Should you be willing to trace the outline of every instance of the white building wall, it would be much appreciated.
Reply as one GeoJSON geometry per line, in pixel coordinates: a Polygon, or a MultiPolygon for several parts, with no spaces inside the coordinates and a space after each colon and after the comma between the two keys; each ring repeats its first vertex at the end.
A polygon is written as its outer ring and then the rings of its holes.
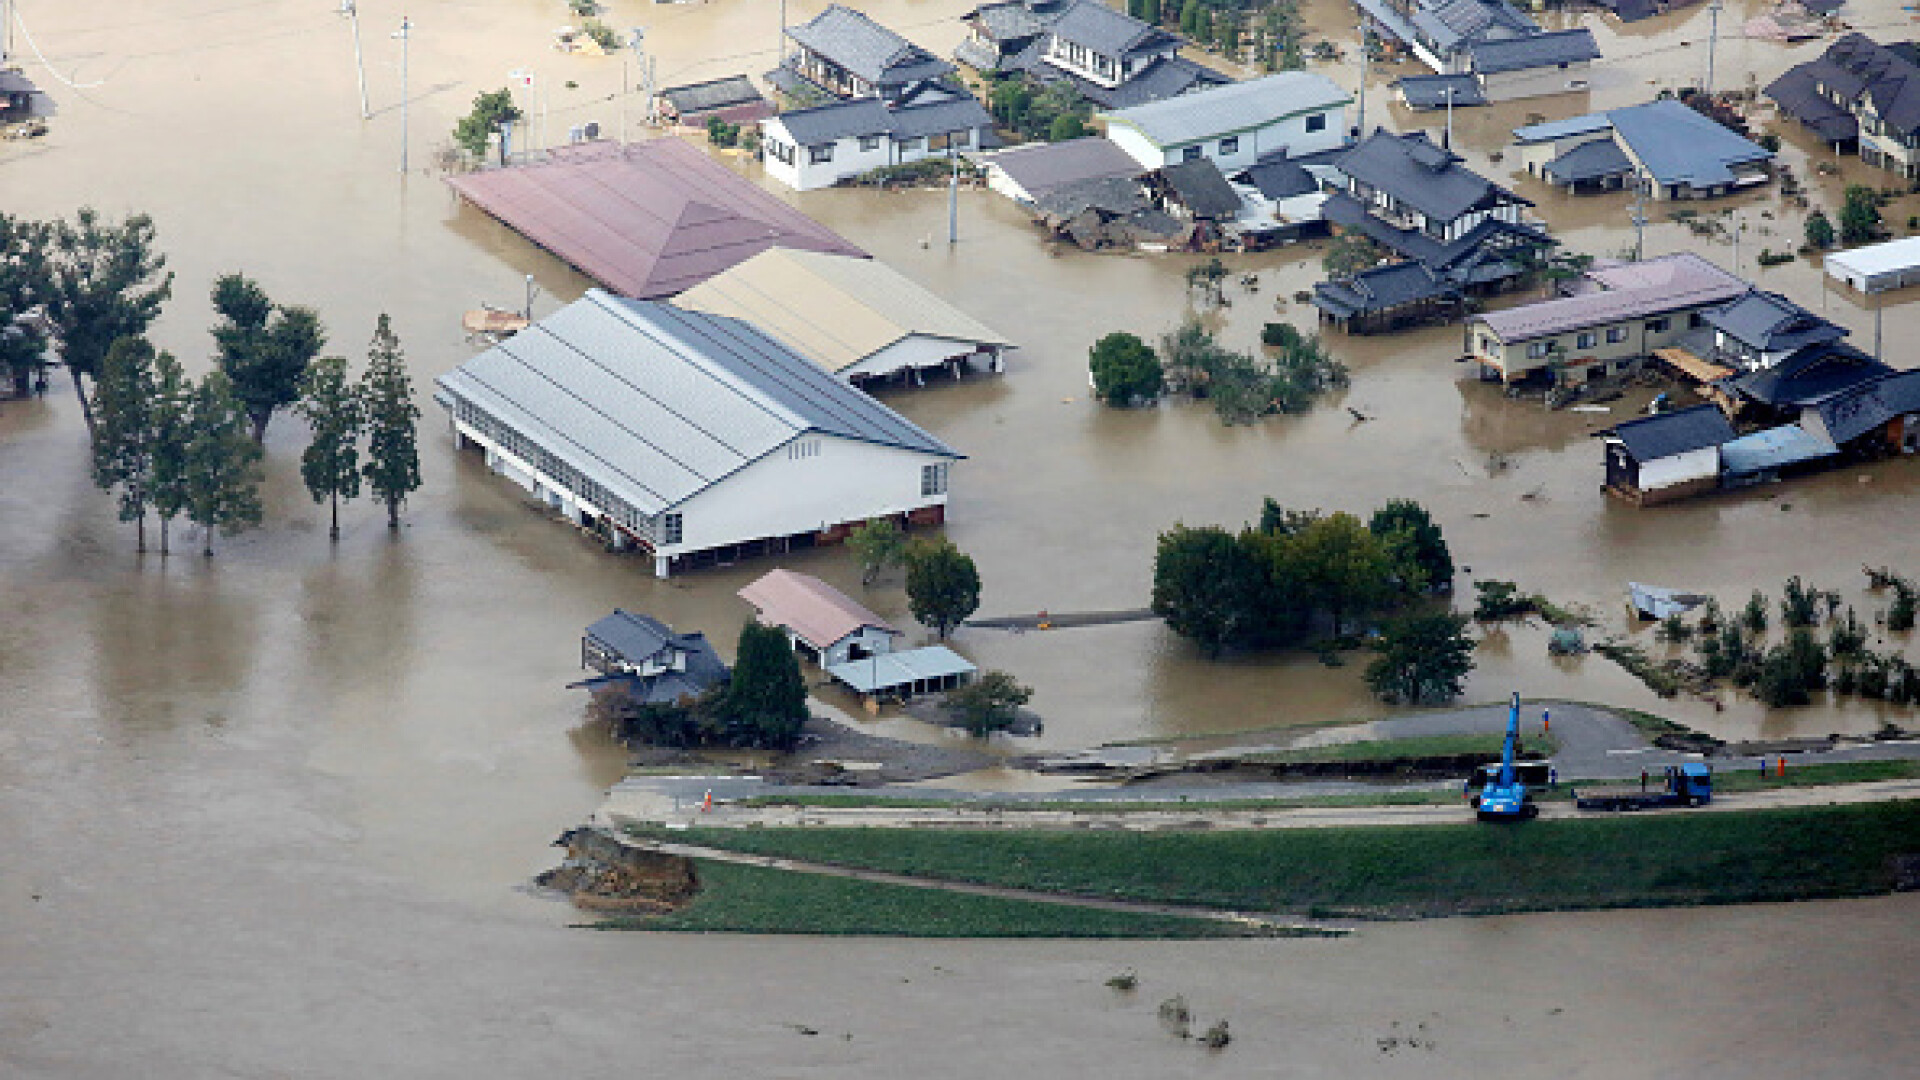
{"type": "Polygon", "coordinates": [[[900,513],[947,503],[946,493],[921,496],[922,465],[937,465],[949,459],[930,454],[817,434],[804,434],[671,510],[681,515],[682,540],[679,544],[657,546],[656,555],[669,557],[758,539],[817,531],[838,524],[900,513]]]}
{"type": "Polygon", "coordinates": [[[1107,136],[1147,169],[1155,169],[1183,161],[1187,147],[1198,147],[1202,155],[1214,160],[1223,174],[1230,174],[1251,166],[1263,155],[1285,150],[1297,156],[1336,148],[1343,144],[1346,127],[1345,107],[1336,106],[1325,110],[1286,117],[1252,130],[1214,134],[1202,140],[1161,147],[1138,130],[1122,122],[1108,123],[1107,136]],[[1308,118],[1314,116],[1323,117],[1323,126],[1317,131],[1307,131],[1308,118]],[[1222,144],[1229,139],[1236,141],[1232,151],[1224,150],[1222,144]]]}
{"type": "Polygon", "coordinates": [[[904,370],[930,368],[952,359],[971,357],[983,350],[978,342],[970,342],[924,334],[911,334],[840,370],[836,374],[845,381],[891,375],[904,370]]]}
{"type": "Polygon", "coordinates": [[[1716,445],[1640,463],[1638,487],[1644,492],[1699,480],[1717,477],[1720,471],[1720,450],[1716,445]]]}
{"type": "Polygon", "coordinates": [[[1030,193],[1003,170],[990,162],[985,166],[989,189],[1017,202],[1030,205],[1034,201],[1030,193]]]}
{"type": "Polygon", "coordinates": [[[889,654],[894,651],[895,636],[875,627],[863,627],[858,631],[832,644],[822,652],[819,667],[826,668],[852,660],[852,650],[855,645],[864,650],[863,655],[880,655],[889,654]]]}
{"type": "Polygon", "coordinates": [[[892,140],[884,134],[875,138],[871,149],[862,149],[860,139],[856,137],[842,138],[834,144],[832,159],[826,162],[813,161],[812,147],[796,144],[776,117],[762,122],[763,139],[771,139],[783,146],[793,147],[791,164],[772,152],[764,154],[766,171],[769,176],[796,190],[810,190],[831,186],[843,179],[896,163],[892,140]]]}

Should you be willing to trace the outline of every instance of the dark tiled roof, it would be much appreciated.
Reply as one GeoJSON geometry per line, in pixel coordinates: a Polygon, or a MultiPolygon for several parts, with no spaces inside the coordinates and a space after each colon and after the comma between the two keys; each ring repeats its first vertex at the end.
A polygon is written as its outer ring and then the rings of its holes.
{"type": "Polygon", "coordinates": [[[613,613],[595,622],[587,628],[585,636],[626,661],[637,664],[659,654],[675,637],[670,627],[647,615],[630,613],[617,608],[613,613]]]}
{"type": "Polygon", "coordinates": [[[1836,443],[1846,443],[1899,417],[1920,412],[1920,369],[1888,375],[1838,393],[1818,403],[1816,407],[1830,438],[1836,443]]]}
{"type": "Polygon", "coordinates": [[[1561,65],[1593,60],[1601,55],[1590,30],[1581,28],[1480,41],[1471,46],[1472,67],[1477,72],[1489,74],[1561,65]]]}
{"type": "Polygon", "coordinates": [[[1137,181],[1129,177],[1109,177],[1075,182],[1058,187],[1037,199],[1036,208],[1046,216],[1063,220],[1070,219],[1089,209],[1111,216],[1123,216],[1150,208],[1150,202],[1137,181]]]}
{"type": "Polygon", "coordinates": [[[717,79],[674,87],[660,91],[660,96],[680,115],[708,112],[742,105],[765,104],[765,99],[745,75],[733,75],[717,79]]]}
{"type": "Polygon", "coordinates": [[[835,142],[840,139],[869,135],[885,135],[899,140],[992,127],[992,117],[972,96],[938,96],[924,103],[890,107],[876,98],[847,99],[812,108],[780,113],[777,118],[798,144],[809,146],[835,142]]]}
{"type": "Polygon", "coordinates": [[[1201,157],[1167,166],[1160,170],[1168,185],[1194,216],[1219,220],[1236,216],[1240,207],[1240,199],[1222,175],[1212,158],[1201,157]]]}
{"type": "Polygon", "coordinates": [[[1703,316],[1707,323],[1742,344],[1754,349],[1771,352],[1836,341],[1846,336],[1847,331],[1777,293],[1755,289],[1726,305],[1706,311],[1703,316]]]}
{"type": "Polygon", "coordinates": [[[1139,163],[1108,139],[1090,136],[1059,143],[1038,143],[1012,148],[994,156],[990,161],[1030,195],[1037,199],[1068,184],[1086,180],[1135,176],[1143,171],[1139,163]]]}
{"type": "MultiPolygon", "coordinates": [[[[1881,45],[1855,31],[1839,37],[1818,59],[1797,66],[1767,88],[1768,95],[1811,127],[1824,118],[1831,129],[1837,127],[1827,113],[1808,102],[1809,91],[1817,95],[1821,86],[1851,104],[1865,94],[1883,122],[1901,134],[1920,131],[1920,69],[1909,51],[1881,45]]],[[[1839,140],[1821,130],[1823,137],[1839,140]]]]}
{"type": "Polygon", "coordinates": [[[1488,198],[1505,195],[1520,203],[1527,202],[1460,164],[1460,158],[1434,145],[1423,133],[1397,135],[1378,130],[1337,160],[1336,166],[1341,172],[1377,190],[1386,192],[1403,204],[1439,221],[1452,221],[1488,198]]]}
{"type": "Polygon", "coordinates": [[[1310,193],[1319,190],[1320,185],[1313,175],[1283,151],[1279,154],[1264,156],[1240,174],[1238,178],[1253,186],[1267,199],[1278,200],[1310,193]]]}
{"type": "Polygon", "coordinates": [[[1555,158],[1542,167],[1542,175],[1558,183],[1579,183],[1633,172],[1632,162],[1612,139],[1602,138],[1579,145],[1555,158]]]}
{"type": "Polygon", "coordinates": [[[1410,107],[1419,110],[1445,109],[1448,105],[1449,90],[1453,91],[1451,105],[1456,108],[1481,106],[1487,103],[1477,80],[1471,74],[1438,74],[1405,77],[1392,84],[1410,107]]]}
{"type": "Polygon", "coordinates": [[[1819,93],[1817,88],[1819,60],[1794,66],[1766,87],[1763,93],[1775,102],[1782,111],[1828,142],[1846,142],[1858,138],[1858,119],[1849,111],[1837,105],[1819,93]]]}
{"type": "Polygon", "coordinates": [[[1069,7],[1055,20],[1050,29],[1053,35],[1071,43],[1079,44],[1098,54],[1119,57],[1138,50],[1163,47],[1178,40],[1166,32],[1094,0],[1081,0],[1069,7]]]}
{"type": "Polygon", "coordinates": [[[1729,389],[1757,403],[1778,408],[1805,407],[1891,373],[1892,369],[1861,351],[1843,343],[1808,345],[1771,367],[1734,376],[1720,382],[1729,389]]]}
{"type": "Polygon", "coordinates": [[[1722,444],[1735,439],[1736,432],[1721,410],[1712,404],[1700,404],[1688,408],[1627,421],[1612,428],[1610,433],[1621,441],[1635,460],[1645,462],[1722,444]]]}
{"type": "Polygon", "coordinates": [[[870,84],[880,86],[943,77],[954,70],[951,64],[914,45],[857,10],[834,4],[809,22],[788,28],[787,35],[807,50],[829,59],[870,84]]]}
{"type": "Polygon", "coordinates": [[[1342,281],[1322,282],[1315,286],[1313,303],[1334,316],[1344,318],[1387,310],[1413,303],[1455,295],[1458,291],[1453,284],[1433,274],[1417,262],[1400,262],[1368,269],[1342,281]]]}

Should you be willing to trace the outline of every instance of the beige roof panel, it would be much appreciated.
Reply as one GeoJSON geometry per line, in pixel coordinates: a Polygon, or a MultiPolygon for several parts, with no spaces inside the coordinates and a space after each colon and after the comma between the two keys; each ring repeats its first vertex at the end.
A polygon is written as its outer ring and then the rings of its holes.
{"type": "Polygon", "coordinates": [[[840,372],[906,338],[919,335],[983,344],[1012,345],[1005,337],[881,262],[773,247],[687,291],[673,302],[686,309],[745,319],[833,372],[840,372]]]}
{"type": "Polygon", "coordinates": [[[739,590],[737,594],[755,607],[762,623],[785,628],[815,648],[823,650],[867,626],[892,634],[899,634],[898,630],[832,586],[813,576],[777,568],[739,590]]]}

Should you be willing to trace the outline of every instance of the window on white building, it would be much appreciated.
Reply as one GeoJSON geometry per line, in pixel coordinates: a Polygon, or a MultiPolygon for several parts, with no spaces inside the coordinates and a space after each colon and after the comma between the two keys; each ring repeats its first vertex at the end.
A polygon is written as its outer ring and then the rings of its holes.
{"type": "Polygon", "coordinates": [[[1628,337],[1628,329],[1622,326],[1608,327],[1606,333],[1606,341],[1610,344],[1618,344],[1626,341],[1628,337]]]}
{"type": "Polygon", "coordinates": [[[948,463],[923,466],[921,472],[921,496],[926,497],[942,494],[947,491],[948,475],[948,463]]]}
{"type": "Polygon", "coordinates": [[[868,152],[873,151],[879,148],[881,140],[881,136],[877,135],[864,135],[859,137],[859,149],[863,152],[868,152]]]}
{"type": "Polygon", "coordinates": [[[1327,128],[1328,117],[1324,112],[1306,116],[1304,128],[1306,132],[1311,133],[1323,131],[1327,128]]]}
{"type": "Polygon", "coordinates": [[[1238,143],[1239,143],[1238,136],[1225,138],[1220,140],[1218,150],[1221,155],[1232,155],[1237,153],[1239,148],[1238,143]]]}
{"type": "Polygon", "coordinates": [[[1182,157],[1182,161],[1193,161],[1199,159],[1202,155],[1201,147],[1196,146],[1189,146],[1182,149],[1181,153],[1182,157]]]}
{"type": "Polygon", "coordinates": [[[683,540],[683,516],[679,513],[671,513],[663,516],[661,520],[661,544],[666,545],[680,544],[683,540]]]}
{"type": "Polygon", "coordinates": [[[1592,332],[1582,332],[1577,335],[1576,342],[1576,348],[1584,349],[1594,347],[1597,342],[1597,335],[1592,332]]]}
{"type": "Polygon", "coordinates": [[[1546,358],[1552,351],[1554,344],[1552,339],[1528,343],[1527,356],[1533,359],[1546,358]]]}
{"type": "Polygon", "coordinates": [[[825,144],[809,147],[809,153],[810,161],[815,164],[830,163],[833,159],[835,147],[831,144],[825,144]]]}

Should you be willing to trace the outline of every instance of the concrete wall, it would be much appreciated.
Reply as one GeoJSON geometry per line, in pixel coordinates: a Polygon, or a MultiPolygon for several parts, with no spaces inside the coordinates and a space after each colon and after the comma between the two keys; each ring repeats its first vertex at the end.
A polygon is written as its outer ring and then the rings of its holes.
{"type": "Polygon", "coordinates": [[[1491,103],[1586,90],[1590,76],[1590,61],[1581,61],[1561,67],[1537,68],[1477,75],[1483,94],[1491,103]]]}

